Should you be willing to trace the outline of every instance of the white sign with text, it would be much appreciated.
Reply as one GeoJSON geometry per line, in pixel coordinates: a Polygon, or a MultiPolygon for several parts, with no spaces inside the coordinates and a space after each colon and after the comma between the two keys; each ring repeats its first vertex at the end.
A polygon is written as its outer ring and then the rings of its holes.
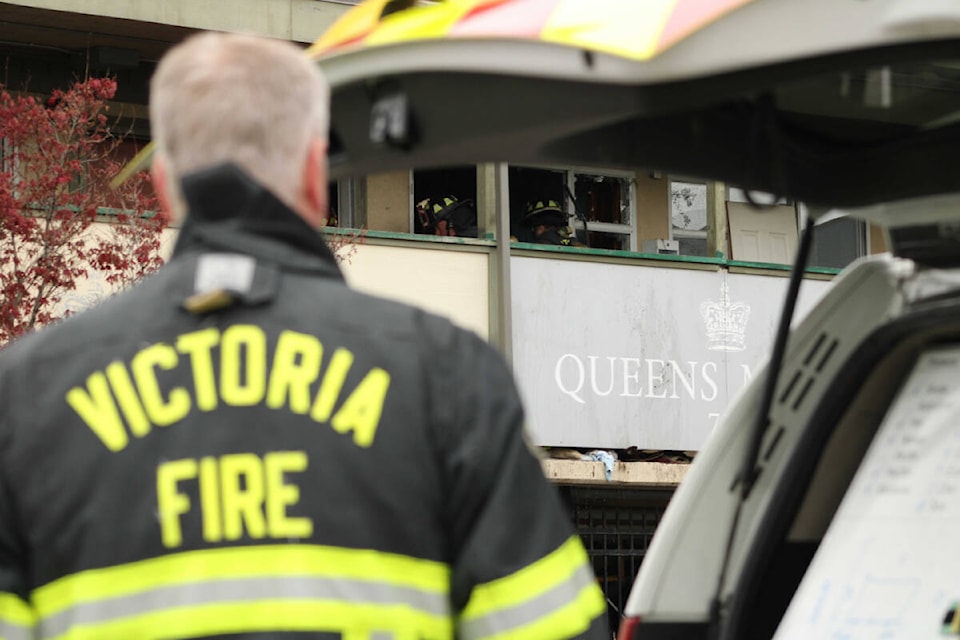
{"type": "MultiPolygon", "coordinates": [[[[766,358],[772,345],[787,286],[788,278],[709,271],[514,257],[511,262],[514,365],[527,411],[528,428],[535,443],[544,446],[699,450],[713,429],[720,414],[766,358]]],[[[805,280],[801,288],[797,315],[804,315],[831,284],[825,280],[805,280]]]]}

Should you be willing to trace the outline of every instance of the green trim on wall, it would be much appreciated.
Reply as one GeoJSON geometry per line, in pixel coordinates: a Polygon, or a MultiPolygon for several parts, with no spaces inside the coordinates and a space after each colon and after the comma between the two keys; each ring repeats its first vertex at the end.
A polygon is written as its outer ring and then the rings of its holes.
{"type": "MultiPolygon", "coordinates": [[[[134,212],[123,209],[108,207],[97,207],[96,212],[96,216],[113,217],[123,213],[130,214],[134,212]]],[[[150,218],[157,215],[156,211],[149,210],[142,212],[142,217],[150,218]]]]}
{"type": "MultiPolygon", "coordinates": [[[[600,257],[661,262],[666,266],[670,264],[685,265],[711,265],[723,268],[733,268],[753,269],[788,273],[792,269],[791,265],[731,260],[721,257],[707,257],[655,254],[618,250],[549,245],[521,242],[510,242],[511,249],[569,256],[600,257]]],[[[496,240],[436,236],[421,234],[337,228],[325,228],[321,231],[326,234],[357,236],[361,242],[366,238],[396,241],[425,243],[445,246],[458,245],[477,247],[491,247],[496,245],[496,240]]],[[[804,273],[820,275],[834,276],[840,273],[841,269],[821,267],[807,267],[804,273]]]]}
{"type": "Polygon", "coordinates": [[[421,234],[340,228],[325,227],[321,230],[324,234],[355,236],[361,238],[374,238],[394,240],[412,241],[448,245],[494,246],[496,241],[481,239],[437,236],[421,234]]]}
{"type": "Polygon", "coordinates": [[[602,256],[621,258],[629,258],[679,263],[690,263],[720,265],[726,264],[723,259],[692,256],[653,254],[620,250],[600,249],[585,247],[562,246],[520,242],[514,242],[510,245],[517,249],[579,255],[602,256]]]}
{"type": "MultiPolygon", "coordinates": [[[[766,263],[730,260],[725,260],[724,265],[728,267],[741,267],[789,272],[793,266],[776,263],[766,263]]],[[[841,269],[825,267],[808,266],[805,270],[806,273],[829,275],[837,275],[842,271],[841,269]]]]}

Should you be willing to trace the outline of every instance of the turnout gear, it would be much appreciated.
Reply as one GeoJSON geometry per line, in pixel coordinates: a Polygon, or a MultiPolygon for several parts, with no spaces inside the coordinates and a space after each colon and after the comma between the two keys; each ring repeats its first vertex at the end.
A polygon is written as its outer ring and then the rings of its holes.
{"type": "Polygon", "coordinates": [[[523,219],[524,223],[532,229],[534,236],[532,240],[534,243],[567,246],[585,246],[571,236],[567,224],[567,217],[556,200],[542,200],[528,204],[525,215],[523,219]],[[543,226],[542,230],[537,228],[543,226]]]}
{"type": "Polygon", "coordinates": [[[540,200],[528,204],[526,210],[523,221],[527,226],[534,227],[541,225],[552,227],[563,228],[567,226],[567,216],[556,200],[540,200]]]}
{"type": "Polygon", "coordinates": [[[566,229],[549,228],[534,237],[534,242],[540,244],[547,244],[565,246],[584,246],[568,234],[566,229]]]}
{"type": "Polygon", "coordinates": [[[444,236],[471,237],[476,238],[478,234],[478,227],[477,216],[473,201],[469,199],[459,200],[454,196],[449,195],[441,198],[431,199],[425,199],[417,203],[416,209],[419,221],[424,231],[444,236]]]}
{"type": "Polygon", "coordinates": [[[264,638],[291,631],[297,637],[359,640],[605,637],[604,602],[580,542],[522,437],[522,407],[505,364],[482,339],[424,311],[350,291],[323,240],[300,218],[234,167],[224,167],[188,176],[181,185],[190,210],[171,261],[144,282],[94,308],[6,347],[0,354],[0,637],[7,639],[264,638]]]}

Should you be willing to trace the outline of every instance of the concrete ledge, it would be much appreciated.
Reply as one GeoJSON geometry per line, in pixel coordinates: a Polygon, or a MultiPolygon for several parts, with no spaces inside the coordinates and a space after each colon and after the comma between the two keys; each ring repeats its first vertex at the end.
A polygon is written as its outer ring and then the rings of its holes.
{"type": "Polygon", "coordinates": [[[587,461],[556,459],[543,459],[542,464],[546,478],[557,484],[585,484],[596,485],[670,488],[678,486],[685,476],[689,468],[688,464],[671,464],[652,462],[615,462],[611,479],[606,480],[604,463],[597,461],[587,461]]]}
{"type": "Polygon", "coordinates": [[[86,0],[82,3],[75,0],[6,0],[14,5],[177,26],[196,29],[245,32],[304,43],[312,43],[341,15],[352,7],[341,3],[316,0],[231,0],[227,2],[192,0],[164,0],[156,2],[147,2],[135,0],[86,0]]]}

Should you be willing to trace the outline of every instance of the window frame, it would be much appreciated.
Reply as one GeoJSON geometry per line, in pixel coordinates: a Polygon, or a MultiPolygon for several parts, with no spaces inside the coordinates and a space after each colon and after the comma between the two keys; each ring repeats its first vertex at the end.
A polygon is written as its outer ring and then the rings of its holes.
{"type": "MultiPolygon", "coordinates": [[[[586,228],[588,233],[598,233],[611,235],[626,236],[627,246],[619,250],[633,252],[638,252],[637,212],[636,207],[637,199],[636,176],[635,172],[614,169],[590,168],[581,166],[535,165],[513,163],[506,166],[527,169],[554,171],[563,174],[564,186],[575,194],[576,175],[601,176],[626,181],[628,204],[627,213],[628,223],[587,222],[586,228]]],[[[575,233],[583,229],[583,221],[578,219],[569,197],[563,197],[563,208],[568,218],[568,225],[575,233]]],[[[507,188],[509,193],[510,186],[508,178],[507,188]]],[[[509,208],[509,202],[505,205],[509,208]]],[[[583,247],[589,249],[593,247],[583,247]]]]}
{"type": "Polygon", "coordinates": [[[678,244],[678,256],[691,255],[682,253],[679,248],[679,241],[685,238],[703,240],[706,246],[705,255],[699,257],[708,257],[709,247],[709,232],[713,222],[710,207],[710,189],[716,181],[697,179],[679,175],[667,175],[668,185],[668,195],[670,199],[667,214],[669,218],[669,240],[676,240],[678,244]],[[697,185],[703,185],[705,192],[704,196],[705,218],[705,227],[701,230],[686,230],[675,227],[673,223],[673,187],[674,183],[697,185]]]}

